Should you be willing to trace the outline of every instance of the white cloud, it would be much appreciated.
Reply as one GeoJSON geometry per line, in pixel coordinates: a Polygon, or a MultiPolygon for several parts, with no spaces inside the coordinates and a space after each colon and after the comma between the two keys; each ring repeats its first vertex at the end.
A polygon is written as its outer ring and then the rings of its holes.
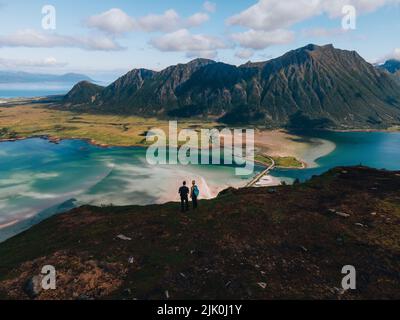
{"type": "Polygon", "coordinates": [[[188,18],[184,24],[187,27],[193,27],[201,25],[207,21],[209,20],[209,16],[205,13],[196,13],[188,18]]]}
{"type": "Polygon", "coordinates": [[[382,64],[386,62],[388,60],[394,59],[395,60],[399,60],[400,62],[400,48],[395,48],[392,52],[386,55],[385,56],[375,60],[373,63],[378,64],[382,64]]]}
{"type": "Polygon", "coordinates": [[[372,12],[386,5],[393,5],[400,4],[400,0],[372,0],[374,1],[368,0],[320,0],[322,11],[328,14],[332,18],[342,16],[342,8],[347,5],[355,6],[358,14],[362,14],[372,12]]]}
{"type": "Polygon", "coordinates": [[[277,30],[269,31],[255,30],[251,30],[239,33],[232,34],[231,36],[233,40],[243,47],[257,50],[264,49],[268,47],[273,45],[291,43],[294,39],[294,33],[291,31],[283,29],[279,29],[277,30]]]}
{"type": "Polygon", "coordinates": [[[185,28],[190,28],[198,26],[209,20],[208,14],[200,12],[186,18],[182,18],[175,10],[171,9],[167,10],[162,14],[151,14],[137,18],[131,17],[119,8],[114,8],[107,11],[91,17],[86,20],[86,26],[114,35],[120,35],[132,31],[157,32],[170,32],[185,28]]]}
{"type": "Polygon", "coordinates": [[[400,60],[400,48],[396,48],[393,53],[391,57],[392,57],[392,59],[400,60]]]}
{"type": "Polygon", "coordinates": [[[196,55],[204,57],[216,56],[216,50],[226,48],[226,44],[222,40],[218,38],[206,35],[200,34],[192,34],[186,29],[182,29],[180,30],[166,34],[157,38],[152,39],[150,43],[152,46],[162,51],[169,52],[187,52],[187,55],[192,57],[196,55]]]}
{"type": "Polygon", "coordinates": [[[103,36],[97,36],[95,37],[77,38],[73,41],[76,41],[78,47],[80,47],[88,50],[107,51],[118,51],[126,49],[119,44],[118,44],[115,39],[109,37],[103,36]]]}
{"type": "Polygon", "coordinates": [[[214,3],[209,1],[205,1],[203,5],[204,10],[208,11],[206,12],[214,13],[216,11],[217,5],[214,3]]]}
{"type": "Polygon", "coordinates": [[[288,27],[296,23],[312,16],[319,12],[317,4],[321,1],[315,0],[287,0],[283,1],[265,0],[260,0],[259,2],[240,13],[229,18],[226,22],[230,25],[238,25],[257,30],[263,30],[268,31],[288,27]]]}
{"type": "MultiPolygon", "coordinates": [[[[344,6],[351,5],[355,7],[357,14],[362,14],[368,12],[372,12],[383,6],[391,4],[399,4],[400,0],[299,0],[287,0],[283,1],[271,0],[259,0],[258,2],[241,12],[227,19],[226,24],[234,26],[241,26],[249,29],[249,31],[235,34],[231,37],[235,40],[243,47],[255,49],[263,49],[271,45],[285,43],[294,40],[294,34],[289,31],[289,28],[298,23],[320,15],[325,14],[332,18],[337,18],[343,15],[342,10],[344,6]],[[284,36],[279,41],[279,35],[284,36]]],[[[333,36],[336,31],[324,29],[316,29],[310,32],[310,36],[333,36]]]]}
{"type": "Polygon", "coordinates": [[[0,58],[0,66],[3,68],[9,68],[30,67],[38,67],[42,68],[53,67],[63,67],[67,65],[67,63],[57,61],[57,59],[53,57],[47,57],[47,58],[40,60],[17,59],[0,58]]]}
{"type": "Polygon", "coordinates": [[[139,19],[139,24],[142,29],[148,32],[163,31],[167,32],[176,29],[180,22],[180,18],[178,14],[175,10],[170,9],[166,11],[161,15],[151,14],[146,16],[139,19]]]}
{"type": "Polygon", "coordinates": [[[184,28],[189,28],[198,26],[206,22],[209,18],[208,14],[202,13],[197,13],[185,19],[180,17],[178,13],[175,10],[171,9],[166,11],[161,15],[151,14],[138,19],[138,24],[141,29],[148,32],[157,32],[155,31],[170,32],[175,31],[184,28]]]}
{"type": "Polygon", "coordinates": [[[129,16],[123,11],[117,8],[114,8],[109,10],[98,15],[93,16],[88,18],[86,22],[86,25],[91,28],[95,28],[108,33],[113,34],[122,34],[133,30],[137,27],[134,19],[129,16]]]}
{"type": "Polygon", "coordinates": [[[237,51],[235,54],[236,57],[240,59],[247,59],[251,58],[254,54],[254,51],[249,49],[244,49],[237,51]]]}
{"type": "Polygon", "coordinates": [[[287,0],[283,1],[269,0],[259,0],[256,4],[238,14],[231,17],[227,20],[228,25],[238,25],[257,30],[269,31],[289,27],[297,23],[318,15],[325,13],[332,18],[338,17],[342,15],[342,8],[346,5],[353,5],[356,9],[358,14],[374,11],[384,5],[400,3],[400,0],[311,0],[287,0]]]}
{"type": "Polygon", "coordinates": [[[124,49],[115,40],[114,38],[106,36],[95,36],[91,37],[75,36],[62,35],[55,33],[44,33],[29,29],[22,30],[10,35],[4,36],[0,36],[0,47],[20,47],[43,48],[66,47],[80,48],[87,50],[112,51],[120,50],[124,49]]]}

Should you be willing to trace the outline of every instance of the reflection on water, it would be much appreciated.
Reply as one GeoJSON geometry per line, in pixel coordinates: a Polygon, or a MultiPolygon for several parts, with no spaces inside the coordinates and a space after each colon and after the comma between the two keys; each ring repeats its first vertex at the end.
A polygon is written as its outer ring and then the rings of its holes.
{"type": "MultiPolygon", "coordinates": [[[[200,188],[203,198],[210,198],[216,196],[218,192],[230,186],[237,187],[244,185],[251,177],[235,176],[235,167],[211,165],[186,166],[178,165],[167,165],[149,166],[145,160],[146,149],[140,148],[99,148],[79,140],[66,140],[56,145],[40,139],[29,139],[21,141],[0,143],[0,241],[5,239],[54,214],[82,204],[105,205],[120,205],[161,203],[178,200],[177,190],[183,180],[196,180],[200,188]]],[[[315,132],[303,134],[302,138],[314,145],[303,155],[303,159],[314,159],[316,154],[324,154],[327,149],[333,152],[316,160],[318,166],[302,170],[296,169],[290,170],[276,169],[270,175],[290,182],[297,178],[304,181],[314,175],[320,174],[335,166],[364,164],[371,167],[395,170],[400,169],[400,133],[360,132],[315,132]]],[[[256,171],[262,170],[257,166],[256,171]]]]}
{"type": "Polygon", "coordinates": [[[178,200],[177,190],[183,180],[196,180],[200,188],[203,198],[210,198],[216,196],[218,192],[230,186],[237,187],[244,185],[251,177],[236,176],[234,166],[202,165],[195,166],[167,165],[150,166],[145,160],[146,150],[142,148],[124,148],[118,147],[100,148],[79,140],[66,140],[57,145],[41,139],[29,139],[15,142],[5,142],[0,144],[0,241],[55,213],[83,204],[104,205],[144,205],[178,200]]]}

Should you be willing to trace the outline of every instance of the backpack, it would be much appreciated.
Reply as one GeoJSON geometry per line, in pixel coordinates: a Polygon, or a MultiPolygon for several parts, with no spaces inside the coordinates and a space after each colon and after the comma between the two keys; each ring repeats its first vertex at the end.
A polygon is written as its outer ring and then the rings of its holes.
{"type": "Polygon", "coordinates": [[[196,186],[198,185],[194,186],[193,193],[195,196],[196,197],[198,197],[200,192],[199,191],[198,187],[196,186]]]}

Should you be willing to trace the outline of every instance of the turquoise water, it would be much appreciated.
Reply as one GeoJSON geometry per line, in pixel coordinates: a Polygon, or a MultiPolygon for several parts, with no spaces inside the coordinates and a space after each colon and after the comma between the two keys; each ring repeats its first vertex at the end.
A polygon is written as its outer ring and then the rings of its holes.
{"type": "Polygon", "coordinates": [[[0,83],[0,98],[17,98],[38,97],[65,94],[73,87],[74,83],[19,83],[8,83],[6,84],[0,83]]]}
{"type": "MultiPolygon", "coordinates": [[[[61,212],[82,204],[105,205],[144,205],[179,200],[177,191],[183,180],[189,181],[196,180],[201,190],[203,198],[212,198],[220,191],[230,186],[237,187],[241,186],[251,179],[251,176],[244,177],[236,176],[234,166],[210,165],[197,166],[167,165],[150,166],[145,160],[146,150],[142,148],[124,148],[118,147],[100,148],[81,140],[65,140],[58,144],[54,144],[42,139],[30,139],[13,142],[0,142],[0,242],[57,212],[61,212]]],[[[259,166],[256,170],[262,170],[259,166]]]]}
{"type": "Polygon", "coordinates": [[[40,97],[65,94],[69,91],[66,89],[42,90],[33,90],[29,91],[21,89],[21,90],[15,89],[17,90],[0,90],[0,99],[2,98],[6,99],[9,98],[23,98],[40,97]]]}
{"type": "MultiPolygon", "coordinates": [[[[214,165],[200,166],[186,166],[178,165],[150,166],[145,159],[146,150],[142,148],[123,148],[119,147],[103,148],[93,146],[83,140],[65,140],[58,144],[54,144],[42,139],[30,139],[21,141],[0,143],[0,242],[26,229],[47,217],[83,204],[104,205],[144,205],[178,200],[177,190],[183,180],[196,180],[200,187],[203,198],[212,198],[220,191],[230,186],[237,187],[243,186],[251,177],[235,176],[235,167],[214,165]]],[[[315,132],[301,135],[306,142],[313,137],[333,142],[337,147],[333,152],[316,160],[318,167],[301,170],[275,170],[270,174],[289,182],[296,178],[304,181],[314,175],[320,174],[335,166],[364,164],[371,167],[395,170],[400,169],[400,133],[334,132],[315,132]]],[[[262,170],[257,166],[256,171],[262,170]]]]}
{"type": "Polygon", "coordinates": [[[339,166],[364,165],[379,169],[400,170],[400,133],[374,132],[313,132],[308,134],[302,133],[305,140],[311,137],[327,140],[335,143],[336,149],[328,155],[316,160],[318,167],[301,170],[282,170],[276,169],[270,175],[281,178],[290,182],[297,178],[303,181],[308,179],[314,175],[318,175],[334,167],[339,166]]]}

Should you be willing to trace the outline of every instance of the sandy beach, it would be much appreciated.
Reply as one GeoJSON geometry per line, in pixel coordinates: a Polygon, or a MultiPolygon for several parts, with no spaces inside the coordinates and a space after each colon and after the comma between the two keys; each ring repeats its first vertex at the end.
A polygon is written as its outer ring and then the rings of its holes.
{"type": "Polygon", "coordinates": [[[256,130],[254,142],[256,148],[262,153],[266,154],[273,157],[287,157],[292,156],[305,163],[309,167],[315,167],[316,165],[315,160],[332,152],[336,147],[334,143],[326,140],[315,138],[308,139],[289,133],[284,130],[276,130],[264,131],[256,130]]]}
{"type": "Polygon", "coordinates": [[[187,182],[187,186],[190,187],[194,179],[200,191],[199,199],[211,199],[217,197],[220,192],[230,187],[237,188],[243,187],[249,181],[243,180],[243,182],[239,181],[218,181],[210,176],[206,176],[202,175],[195,171],[189,169],[186,171],[180,170],[176,170],[173,175],[174,179],[170,179],[168,182],[168,188],[165,188],[165,192],[159,198],[157,202],[161,204],[172,201],[180,201],[180,198],[178,192],[180,186],[181,188],[183,180],[187,182]]]}
{"type": "MultiPolygon", "coordinates": [[[[257,152],[274,157],[294,157],[304,163],[305,167],[309,168],[317,166],[316,160],[334,151],[336,147],[334,143],[325,139],[313,138],[308,139],[289,133],[284,130],[273,130],[265,131],[257,130],[255,133],[254,144],[257,152]]],[[[276,186],[281,184],[281,180],[266,174],[253,186],[258,187],[276,186]]]]}
{"type": "MultiPolygon", "coordinates": [[[[294,157],[305,163],[306,167],[314,167],[317,165],[315,161],[319,158],[332,152],[335,148],[335,144],[329,141],[315,138],[307,139],[289,133],[283,130],[262,131],[256,130],[254,139],[255,149],[259,152],[276,157],[294,157]]],[[[225,182],[223,183],[214,181],[208,177],[188,172],[177,171],[175,174],[176,179],[171,183],[171,187],[166,194],[159,199],[160,203],[171,201],[171,199],[180,200],[177,191],[185,179],[190,186],[192,180],[195,180],[201,191],[200,199],[210,199],[215,197],[223,190],[229,187],[239,188],[245,186],[250,180],[243,180],[243,182],[225,182]]],[[[253,186],[260,187],[276,186],[281,184],[281,180],[270,175],[265,175],[253,186]]]]}

